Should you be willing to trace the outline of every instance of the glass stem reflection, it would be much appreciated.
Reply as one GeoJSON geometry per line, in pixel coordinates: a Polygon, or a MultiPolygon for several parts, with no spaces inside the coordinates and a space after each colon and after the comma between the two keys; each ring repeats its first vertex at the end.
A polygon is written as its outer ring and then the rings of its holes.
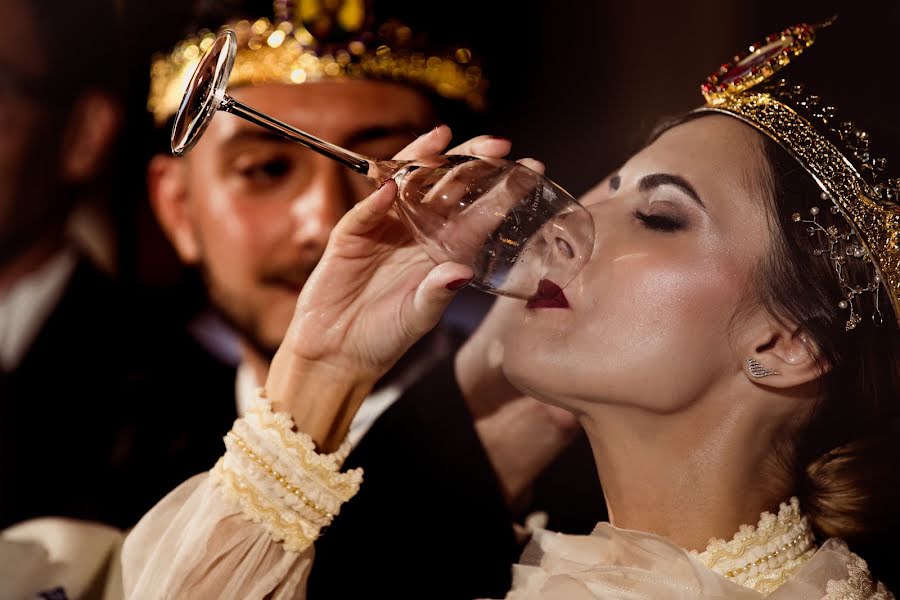
{"type": "Polygon", "coordinates": [[[270,117],[226,95],[219,106],[219,110],[225,111],[280,134],[290,140],[298,143],[318,153],[334,160],[362,175],[369,177],[373,169],[373,162],[348,150],[327,142],[278,120],[270,117]]]}

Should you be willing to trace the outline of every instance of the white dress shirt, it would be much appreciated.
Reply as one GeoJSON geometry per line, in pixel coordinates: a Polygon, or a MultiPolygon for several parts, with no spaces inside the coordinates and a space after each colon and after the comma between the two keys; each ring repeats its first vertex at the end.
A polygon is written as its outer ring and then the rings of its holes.
{"type": "MultiPolygon", "coordinates": [[[[437,331],[432,340],[413,360],[367,397],[363,402],[351,423],[348,438],[352,446],[356,446],[380,416],[395,402],[401,397],[403,393],[450,351],[450,342],[446,335],[437,331]]],[[[243,361],[237,368],[236,386],[237,414],[242,417],[261,383],[257,381],[251,367],[243,361]]]]}
{"type": "Polygon", "coordinates": [[[19,365],[47,319],[62,297],[63,292],[73,273],[77,262],[76,252],[71,249],[65,249],[36,270],[0,294],[0,371],[13,371],[19,365]]]}

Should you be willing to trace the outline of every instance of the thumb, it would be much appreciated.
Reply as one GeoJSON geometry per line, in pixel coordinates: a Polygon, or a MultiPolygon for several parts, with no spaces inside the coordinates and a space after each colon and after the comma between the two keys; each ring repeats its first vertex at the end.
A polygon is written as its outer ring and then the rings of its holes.
{"type": "Polygon", "coordinates": [[[424,334],[435,326],[458,291],[472,280],[474,273],[470,267],[456,263],[446,262],[433,268],[418,287],[412,300],[413,324],[420,334],[424,334]]]}

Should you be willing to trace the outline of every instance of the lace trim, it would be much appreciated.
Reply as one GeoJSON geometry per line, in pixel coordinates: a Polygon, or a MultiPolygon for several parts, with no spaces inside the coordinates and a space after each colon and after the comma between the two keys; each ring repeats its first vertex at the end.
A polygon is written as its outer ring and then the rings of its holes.
{"type": "Polygon", "coordinates": [[[225,498],[235,504],[246,518],[263,525],[275,541],[284,542],[285,550],[299,552],[310,546],[340,511],[341,505],[355,495],[362,481],[362,469],[354,469],[344,473],[338,472],[350,447],[346,442],[337,453],[326,455],[317,454],[311,436],[293,431],[294,425],[288,414],[272,412],[268,399],[259,391],[244,418],[236,420],[232,429],[225,437],[226,452],[211,471],[210,476],[219,486],[225,498]]]}
{"type": "Polygon", "coordinates": [[[274,412],[262,388],[258,388],[255,396],[251,401],[244,419],[248,424],[255,425],[254,429],[264,432],[279,446],[293,451],[301,460],[306,471],[323,479],[328,486],[341,496],[343,501],[349,500],[355,493],[354,487],[343,479],[338,472],[352,449],[350,442],[346,441],[332,454],[324,455],[316,452],[315,445],[310,436],[294,431],[294,422],[287,413],[274,412]]]}
{"type": "Polygon", "coordinates": [[[222,458],[214,467],[211,473],[221,487],[224,496],[239,507],[244,517],[265,527],[274,541],[284,543],[285,550],[291,552],[300,552],[311,546],[321,531],[316,527],[309,531],[302,520],[293,519],[289,513],[282,515],[276,508],[255,492],[253,486],[235,474],[223,468],[222,458]]]}
{"type": "Polygon", "coordinates": [[[850,559],[847,565],[848,576],[841,580],[829,580],[826,585],[826,597],[822,600],[893,600],[894,596],[889,592],[882,583],[873,581],[866,563],[862,558],[848,550],[845,544],[841,543],[843,547],[849,554],[850,559]]]}
{"type": "Polygon", "coordinates": [[[800,514],[799,502],[795,497],[787,503],[782,503],[777,516],[767,512],[762,513],[758,526],[743,525],[730,541],[713,539],[702,553],[692,552],[694,556],[710,569],[744,586],[767,595],[775,590],[800,568],[816,551],[813,534],[806,518],[800,514]]]}
{"type": "Polygon", "coordinates": [[[299,486],[295,485],[284,475],[259,458],[245,443],[240,437],[236,436],[233,432],[229,432],[228,437],[247,455],[249,459],[257,463],[269,476],[277,481],[284,489],[287,493],[296,495],[303,503],[314,511],[328,522],[330,522],[334,515],[327,509],[322,507],[302,491],[299,486]]]}

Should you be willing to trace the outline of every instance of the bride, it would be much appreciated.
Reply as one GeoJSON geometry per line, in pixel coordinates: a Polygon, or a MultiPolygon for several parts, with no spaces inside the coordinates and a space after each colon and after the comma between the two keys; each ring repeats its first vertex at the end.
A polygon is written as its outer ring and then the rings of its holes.
{"type": "MultiPolygon", "coordinates": [[[[861,132],[831,130],[801,89],[770,74],[810,45],[815,28],[798,25],[708,80],[705,107],[663,127],[649,144],[582,198],[597,225],[592,260],[564,291],[548,283],[528,304],[502,299],[458,357],[475,384],[496,394],[498,406],[519,390],[575,414],[591,442],[611,518],[586,536],[562,535],[538,529],[515,571],[509,598],[673,598],[880,599],[893,597],[846,544],[865,549],[888,513],[896,456],[892,423],[897,410],[900,355],[900,214],[889,186],[878,187],[869,168],[859,165],[861,132]]],[[[325,256],[298,298],[295,316],[254,407],[226,437],[227,451],[211,472],[186,481],[149,512],[125,542],[122,573],[128,597],[303,598],[316,540],[362,483],[362,472],[340,472],[350,420],[371,386],[412,343],[434,326],[470,269],[456,263],[434,264],[417,247],[390,211],[397,188],[390,180],[346,215],[333,233],[325,256]]],[[[418,139],[397,158],[408,159],[440,153],[451,136],[444,126],[418,139]]],[[[435,565],[435,586],[452,571],[452,565],[435,565]]],[[[471,153],[477,138],[455,150],[471,153]]]]}

